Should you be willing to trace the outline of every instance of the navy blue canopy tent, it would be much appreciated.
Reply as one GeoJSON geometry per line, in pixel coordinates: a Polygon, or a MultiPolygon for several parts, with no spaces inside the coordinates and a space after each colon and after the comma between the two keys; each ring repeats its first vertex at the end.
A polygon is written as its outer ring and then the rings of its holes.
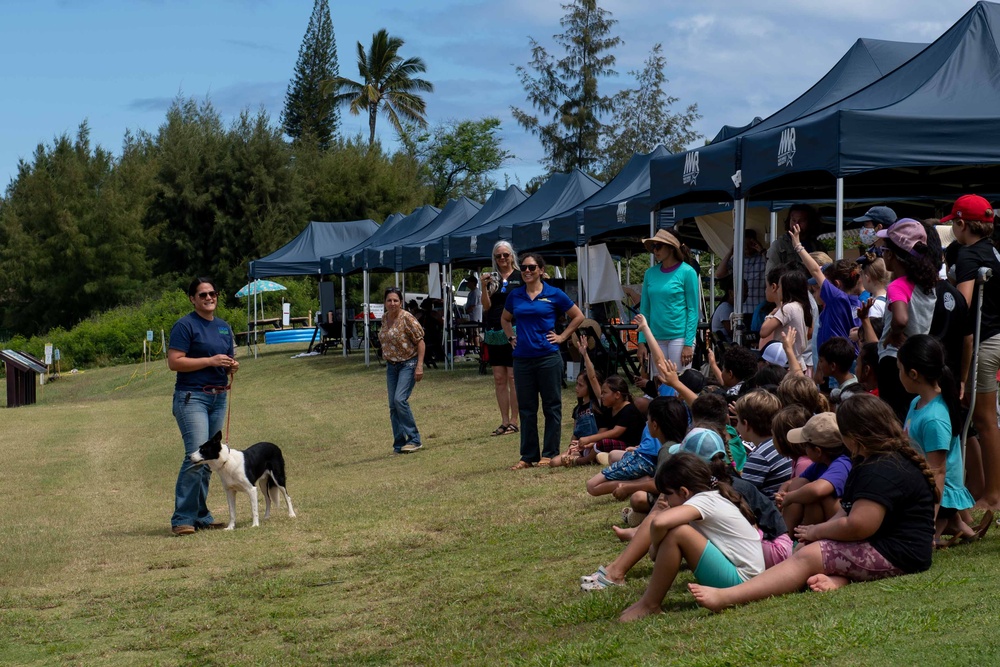
{"type": "Polygon", "coordinates": [[[397,271],[406,271],[433,263],[444,264],[443,244],[435,242],[444,238],[466,223],[482,209],[482,205],[463,196],[449,201],[439,215],[428,225],[421,230],[401,240],[397,243],[393,266],[386,266],[381,268],[393,268],[397,271]]]}
{"type": "Polygon", "coordinates": [[[835,186],[840,199],[846,184],[852,197],[935,195],[948,198],[975,190],[994,191],[1000,178],[1000,144],[996,140],[1000,125],[1000,4],[980,2],[926,49],[898,69],[845,99],[807,116],[747,137],[743,141],[743,186],[750,196],[776,197],[785,192],[806,193],[814,197],[832,194],[835,186]]]}
{"type": "Polygon", "coordinates": [[[399,223],[395,229],[398,233],[369,244],[362,252],[363,258],[363,268],[368,271],[377,270],[395,271],[395,259],[397,247],[408,239],[419,236],[427,228],[440,216],[442,210],[432,206],[426,205],[417,209],[399,223]]]}
{"type": "MultiPolygon", "coordinates": [[[[494,220],[505,214],[526,200],[529,196],[516,184],[502,190],[495,190],[476,214],[453,232],[428,243],[427,252],[439,258],[440,263],[451,263],[451,239],[457,236],[466,236],[470,234],[475,234],[478,229],[487,227],[494,220]]],[[[462,243],[469,243],[466,239],[462,243]]]]}
{"type": "MultiPolygon", "coordinates": [[[[403,238],[412,231],[401,227],[405,220],[410,217],[395,213],[388,217],[378,230],[367,239],[346,251],[324,255],[321,260],[321,271],[325,274],[335,273],[340,274],[349,274],[363,269],[364,249],[374,244],[383,244],[399,238],[403,238]]],[[[421,210],[416,208],[415,212],[421,210]]]]}
{"type": "Polygon", "coordinates": [[[345,222],[321,222],[311,221],[301,233],[278,250],[262,258],[250,262],[249,275],[253,278],[296,275],[321,274],[321,257],[347,250],[367,240],[379,227],[372,219],[345,222]]]}
{"type": "MultiPolygon", "coordinates": [[[[654,203],[670,202],[711,201],[717,199],[738,199],[742,180],[747,174],[741,174],[741,150],[747,137],[763,133],[836,103],[884,76],[910,60],[924,49],[927,45],[860,38],[826,75],[798,98],[764,120],[745,127],[740,133],[707,146],[655,159],[651,163],[651,197],[654,203]]],[[[724,127],[719,136],[730,134],[724,127]]]]}
{"type": "MultiPolygon", "coordinates": [[[[602,183],[577,169],[570,172],[553,175],[533,194],[516,207],[471,231],[458,231],[449,238],[449,253],[451,262],[489,260],[493,244],[500,239],[511,240],[512,229],[516,224],[543,221],[573,210],[602,187],[602,183]]],[[[532,248],[520,246],[519,251],[532,248]]]]}
{"type": "Polygon", "coordinates": [[[664,146],[657,146],[652,152],[644,154],[636,154],[608,184],[580,203],[576,209],[543,221],[514,225],[512,236],[515,247],[522,248],[542,249],[548,246],[559,245],[583,246],[597,236],[610,231],[621,231],[625,228],[649,230],[650,211],[649,202],[649,163],[654,158],[670,154],[664,146]]]}

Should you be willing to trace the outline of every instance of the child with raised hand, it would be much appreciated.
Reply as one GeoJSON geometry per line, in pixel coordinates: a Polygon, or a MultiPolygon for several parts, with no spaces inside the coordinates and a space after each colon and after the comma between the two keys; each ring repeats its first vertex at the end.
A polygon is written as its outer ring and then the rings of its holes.
{"type": "Polygon", "coordinates": [[[781,409],[775,416],[772,422],[772,434],[775,447],[778,453],[792,461],[792,479],[797,478],[813,463],[806,454],[804,446],[800,443],[792,443],[788,441],[787,436],[788,432],[794,429],[803,427],[813,415],[801,405],[789,405],[781,409]]]}
{"type": "Polygon", "coordinates": [[[768,498],[772,500],[782,484],[791,478],[792,466],[791,460],[781,455],[774,447],[771,428],[774,417],[782,407],[777,397],[766,390],[752,390],[735,402],[735,409],[737,420],[736,429],[744,442],[751,443],[753,450],[749,454],[741,472],[743,479],[752,484],[768,498]]]}
{"type": "Polygon", "coordinates": [[[798,542],[805,544],[788,559],[747,582],[728,588],[691,584],[689,588],[699,604],[713,611],[799,590],[808,585],[814,591],[835,590],[851,582],[872,580],[924,571],[931,566],[934,529],[934,506],[939,498],[933,474],[921,455],[913,449],[890,407],[878,398],[868,394],[856,394],[845,401],[836,415],[841,435],[849,451],[863,460],[854,466],[848,478],[838,514],[824,523],[800,527],[795,531],[798,542]]]}
{"type": "MultiPolygon", "coordinates": [[[[577,336],[578,349],[584,362],[584,370],[578,375],[575,386],[577,405],[573,411],[574,426],[573,431],[573,439],[575,440],[596,434],[599,430],[597,419],[604,416],[604,409],[600,402],[601,388],[603,381],[601,375],[594,367],[588,353],[587,340],[585,335],[581,334],[577,336]]],[[[579,455],[562,454],[553,457],[549,463],[550,467],[557,467],[563,465],[571,465],[570,461],[579,455]]]]}
{"type": "Polygon", "coordinates": [[[675,397],[658,397],[651,401],[648,409],[646,430],[638,447],[624,452],[622,458],[609,465],[587,482],[587,490],[590,495],[597,496],[615,493],[616,498],[622,499],[627,498],[635,491],[645,491],[647,486],[652,486],[652,478],[655,472],[662,440],[682,441],[687,427],[687,409],[681,400],[675,397]],[[663,440],[657,437],[645,438],[647,432],[651,436],[662,436],[663,440]]]}
{"type": "Polygon", "coordinates": [[[909,337],[899,349],[897,355],[901,381],[906,391],[917,394],[912,402],[904,423],[904,430],[923,453],[934,474],[937,488],[941,496],[940,506],[936,510],[935,543],[941,546],[976,540],[986,533],[991,523],[990,517],[974,531],[963,518],[974,505],[974,500],[964,483],[964,465],[960,441],[962,425],[957,384],[950,370],[945,364],[943,347],[930,335],[922,334],[909,337]],[[945,533],[953,535],[954,539],[947,543],[941,543],[941,536],[945,533]]]}
{"type": "Polygon", "coordinates": [[[864,290],[861,269],[856,262],[847,260],[838,260],[826,267],[821,267],[811,256],[799,241],[799,231],[797,226],[792,226],[789,233],[798,257],[817,284],[824,307],[819,316],[816,340],[817,348],[821,348],[826,341],[834,337],[849,337],[851,330],[860,326],[857,312],[861,305],[859,296],[864,290]]]}
{"type": "Polygon", "coordinates": [[[802,444],[808,457],[813,463],[801,475],[786,482],[775,496],[775,503],[781,511],[789,531],[793,533],[798,526],[821,523],[833,517],[839,510],[839,501],[852,465],[838,430],[835,414],[830,411],[811,417],[805,426],[789,431],[786,435],[788,442],[802,444]]]}
{"type": "Polygon", "coordinates": [[[574,439],[568,449],[565,457],[561,457],[561,463],[568,465],[581,465],[595,462],[598,452],[609,452],[638,446],[642,436],[645,420],[633,403],[628,383],[618,375],[610,375],[601,386],[601,403],[605,410],[604,426],[599,425],[598,433],[574,439]]]}
{"type": "Polygon", "coordinates": [[[652,577],[642,597],[622,613],[619,620],[627,623],[662,611],[661,605],[679,570],[682,561],[686,561],[698,581],[718,587],[733,586],[748,580],[764,571],[764,563],[759,534],[753,525],[756,520],[749,506],[730,485],[714,477],[708,464],[696,455],[684,452],[673,455],[656,473],[656,485],[669,504],[669,509],[651,517],[649,555],[655,562],[652,577]]]}
{"type": "Polygon", "coordinates": [[[781,269],[774,269],[768,275],[767,300],[778,305],[774,311],[766,317],[760,331],[760,349],[764,348],[769,341],[781,334],[787,335],[788,331],[794,328],[797,333],[795,341],[795,354],[801,367],[808,372],[809,369],[805,357],[810,338],[809,333],[813,326],[811,306],[809,302],[807,279],[803,272],[795,270],[781,273],[781,269]]]}

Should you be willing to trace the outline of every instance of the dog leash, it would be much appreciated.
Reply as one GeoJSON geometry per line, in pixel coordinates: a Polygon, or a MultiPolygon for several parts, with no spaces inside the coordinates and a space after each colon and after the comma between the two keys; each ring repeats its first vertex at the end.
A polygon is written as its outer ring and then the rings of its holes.
{"type": "Polygon", "coordinates": [[[225,442],[229,444],[230,421],[232,410],[232,404],[233,388],[235,379],[235,375],[231,375],[227,389],[229,395],[227,398],[227,410],[225,434],[225,442]]]}

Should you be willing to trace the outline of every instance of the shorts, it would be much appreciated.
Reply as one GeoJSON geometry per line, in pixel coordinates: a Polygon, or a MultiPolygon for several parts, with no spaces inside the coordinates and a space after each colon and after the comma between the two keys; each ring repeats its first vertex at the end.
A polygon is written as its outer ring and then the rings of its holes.
{"type": "Polygon", "coordinates": [[[489,364],[493,367],[513,367],[512,347],[509,343],[504,345],[487,345],[489,364]]]}
{"type": "Polygon", "coordinates": [[[996,392],[998,387],[997,374],[1000,369],[1000,334],[985,340],[981,340],[978,352],[978,359],[976,383],[976,391],[980,393],[989,393],[996,392]]]}
{"type": "Polygon", "coordinates": [[[765,569],[768,569],[787,559],[791,556],[793,549],[793,541],[787,533],[776,537],[772,540],[767,540],[763,539],[763,533],[758,527],[758,532],[761,537],[761,542],[765,565],[765,569]]]}
{"type": "Polygon", "coordinates": [[[820,544],[824,573],[830,576],[841,576],[853,581],[870,581],[906,574],[903,570],[893,565],[868,542],[842,542],[830,540],[820,540],[820,544]]]}
{"type": "Polygon", "coordinates": [[[623,441],[609,438],[605,438],[596,442],[592,446],[599,452],[607,452],[625,450],[630,446],[623,441]]]}
{"type": "Polygon", "coordinates": [[[656,470],[656,464],[634,450],[624,453],[623,458],[602,470],[601,474],[609,481],[626,481],[638,479],[642,477],[652,477],[656,470]]]}
{"type": "Polygon", "coordinates": [[[693,573],[697,583],[715,588],[726,588],[738,585],[744,582],[737,569],[711,541],[707,541],[706,546],[693,573]]]}

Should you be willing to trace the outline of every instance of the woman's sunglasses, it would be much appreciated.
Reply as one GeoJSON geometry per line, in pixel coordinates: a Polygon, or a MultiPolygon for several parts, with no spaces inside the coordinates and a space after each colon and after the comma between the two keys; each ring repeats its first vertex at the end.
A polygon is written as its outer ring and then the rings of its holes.
{"type": "Polygon", "coordinates": [[[201,299],[212,298],[217,298],[217,291],[210,291],[206,292],[201,292],[196,295],[201,299]]]}
{"type": "Polygon", "coordinates": [[[533,264],[531,265],[522,265],[520,269],[524,272],[533,272],[540,269],[539,265],[533,264]]]}
{"type": "Polygon", "coordinates": [[[667,244],[662,243],[654,242],[650,244],[650,245],[653,251],[658,251],[667,245],[667,244]]]}
{"type": "Polygon", "coordinates": [[[512,256],[510,253],[500,253],[494,255],[495,260],[496,259],[506,259],[512,256]]]}

